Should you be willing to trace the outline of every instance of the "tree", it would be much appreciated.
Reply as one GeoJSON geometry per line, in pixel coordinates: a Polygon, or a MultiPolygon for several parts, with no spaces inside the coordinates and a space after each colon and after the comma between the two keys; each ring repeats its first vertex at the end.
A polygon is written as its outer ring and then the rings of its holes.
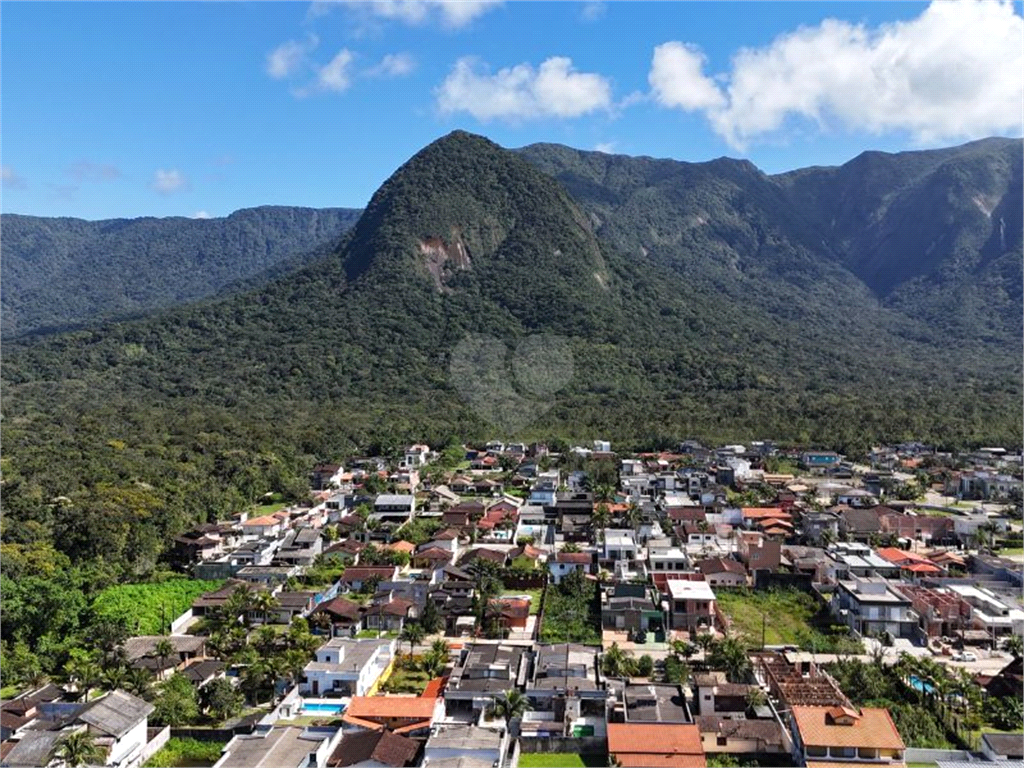
{"type": "Polygon", "coordinates": [[[640,506],[634,502],[630,502],[625,514],[625,522],[627,527],[636,530],[640,525],[643,519],[643,514],[640,506]]]}
{"type": "Polygon", "coordinates": [[[728,636],[719,641],[714,642],[711,647],[709,663],[712,668],[725,671],[730,681],[736,683],[743,682],[751,668],[751,664],[745,648],[741,642],[735,637],[728,636]]]}
{"type": "Polygon", "coordinates": [[[569,542],[564,544],[561,551],[565,553],[580,553],[580,548],[575,542],[569,542]]]}
{"type": "Polygon", "coordinates": [[[510,721],[522,715],[532,708],[525,694],[514,688],[505,692],[495,699],[488,711],[489,717],[503,719],[507,727],[510,721]]]}
{"type": "Polygon", "coordinates": [[[127,673],[124,686],[126,690],[136,696],[147,700],[151,697],[153,689],[153,676],[149,671],[143,668],[130,668],[127,673]]]}
{"type": "Polygon", "coordinates": [[[155,708],[150,717],[153,722],[158,725],[168,725],[174,727],[182,727],[192,724],[198,719],[199,711],[197,695],[195,689],[190,680],[183,675],[176,673],[159,686],[159,692],[154,704],[155,708]]]}
{"type": "Polygon", "coordinates": [[[253,599],[251,605],[251,609],[260,612],[262,622],[268,622],[270,612],[280,606],[280,601],[272,594],[268,591],[260,591],[253,599]]]}
{"type": "Polygon", "coordinates": [[[52,756],[64,761],[69,766],[77,766],[101,764],[106,761],[106,750],[96,743],[93,734],[86,730],[82,730],[71,733],[55,746],[52,756]]]}
{"type": "Polygon", "coordinates": [[[420,624],[423,628],[426,634],[434,634],[440,631],[443,625],[443,621],[433,600],[427,599],[419,619],[420,624]]]}
{"type": "Polygon", "coordinates": [[[705,657],[705,661],[707,661],[707,656],[709,651],[715,643],[715,638],[713,634],[709,632],[698,632],[695,637],[695,643],[703,652],[705,657]]]}
{"type": "Polygon", "coordinates": [[[127,671],[125,667],[115,666],[107,669],[103,674],[103,685],[105,689],[111,691],[124,688],[127,680],[127,671]]]}
{"type": "Polygon", "coordinates": [[[600,531],[608,527],[611,519],[610,511],[606,503],[599,503],[595,509],[591,517],[591,526],[596,538],[600,531]]]}
{"type": "Polygon", "coordinates": [[[160,672],[162,677],[167,665],[167,659],[172,656],[175,652],[174,646],[168,639],[164,638],[157,642],[154,648],[154,654],[160,659],[160,672]]]}
{"type": "Polygon", "coordinates": [[[691,642],[683,640],[672,640],[670,644],[671,652],[675,655],[683,658],[688,661],[697,652],[697,647],[691,642]]]}
{"type": "Polygon", "coordinates": [[[613,642],[612,646],[605,652],[602,659],[601,668],[602,673],[607,677],[612,678],[620,678],[626,676],[628,669],[628,665],[629,659],[624,651],[618,646],[617,642],[613,642]]]}
{"type": "Polygon", "coordinates": [[[203,711],[216,720],[221,721],[237,715],[241,712],[244,705],[244,696],[227,677],[218,677],[205,684],[199,691],[199,701],[203,711]]]}
{"type": "Polygon", "coordinates": [[[639,676],[649,678],[653,672],[654,665],[652,657],[650,655],[644,654],[637,661],[637,672],[639,676]]]}
{"type": "Polygon", "coordinates": [[[760,686],[751,686],[748,690],[746,697],[746,703],[748,708],[752,710],[765,705],[768,703],[767,696],[764,691],[760,686]]]}
{"type": "Polygon", "coordinates": [[[1014,658],[1021,658],[1024,654],[1024,638],[1020,635],[1014,634],[1007,637],[1003,644],[1003,649],[1012,654],[1014,658]]]}
{"type": "Polygon", "coordinates": [[[410,621],[405,623],[401,632],[400,638],[410,643],[410,656],[412,656],[416,644],[420,642],[425,635],[423,627],[417,622],[410,621]]]}

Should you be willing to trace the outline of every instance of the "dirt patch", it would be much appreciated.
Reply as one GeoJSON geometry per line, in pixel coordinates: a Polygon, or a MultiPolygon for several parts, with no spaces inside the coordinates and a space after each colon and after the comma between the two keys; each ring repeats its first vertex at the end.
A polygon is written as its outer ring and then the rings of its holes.
{"type": "Polygon", "coordinates": [[[451,243],[446,243],[441,237],[429,237],[419,242],[419,250],[427,269],[439,291],[444,292],[450,292],[447,282],[455,272],[470,269],[472,263],[469,252],[462,240],[460,234],[456,231],[451,239],[451,243]]]}

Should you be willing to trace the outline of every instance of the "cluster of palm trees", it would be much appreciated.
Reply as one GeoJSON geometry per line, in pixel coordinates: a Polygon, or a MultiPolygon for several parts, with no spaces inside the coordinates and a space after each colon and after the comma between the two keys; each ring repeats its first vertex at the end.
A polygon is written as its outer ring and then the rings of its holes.
{"type": "MultiPolygon", "coordinates": [[[[731,682],[741,683],[749,681],[752,670],[751,662],[744,645],[738,637],[729,634],[718,640],[711,633],[699,633],[694,643],[683,640],[673,640],[670,644],[670,655],[665,662],[665,672],[668,682],[683,683],[691,674],[691,660],[698,650],[703,650],[702,666],[707,669],[724,671],[731,682]]],[[[639,673],[638,662],[619,647],[616,642],[603,655],[601,663],[602,674],[610,678],[631,676],[639,673]]]]}
{"type": "Polygon", "coordinates": [[[504,720],[506,728],[513,719],[520,717],[527,711],[531,710],[532,706],[524,693],[513,688],[496,697],[488,709],[487,714],[490,718],[504,720]]]}
{"type": "MultiPolygon", "coordinates": [[[[959,734],[963,741],[970,743],[969,733],[980,728],[984,723],[981,712],[982,690],[974,680],[974,674],[963,668],[952,668],[935,661],[929,657],[916,657],[902,652],[891,669],[910,690],[920,705],[930,704],[947,731],[959,734]]],[[[880,659],[876,658],[873,663],[881,665],[880,659]]]]}
{"type": "MultiPolygon", "coordinates": [[[[64,666],[62,674],[57,677],[63,683],[74,686],[82,695],[82,701],[88,701],[92,692],[98,690],[102,691],[125,690],[141,698],[152,698],[155,679],[152,673],[145,668],[131,667],[123,648],[119,646],[108,653],[98,652],[75,652],[64,666]]],[[[173,646],[166,640],[160,640],[156,646],[153,653],[161,660],[161,671],[166,667],[167,661],[175,652],[173,646]]]]}

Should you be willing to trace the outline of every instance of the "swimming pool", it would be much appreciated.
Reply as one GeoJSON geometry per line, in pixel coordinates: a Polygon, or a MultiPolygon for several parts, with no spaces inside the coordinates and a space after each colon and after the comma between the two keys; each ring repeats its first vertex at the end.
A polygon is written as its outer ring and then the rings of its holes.
{"type": "Polygon", "coordinates": [[[930,683],[923,681],[914,675],[911,675],[909,679],[912,687],[917,690],[930,694],[934,691],[934,686],[930,683]]]}
{"type": "Polygon", "coordinates": [[[342,713],[345,708],[345,704],[341,703],[308,702],[303,704],[303,714],[315,715],[318,714],[330,714],[337,715],[342,713]]]}

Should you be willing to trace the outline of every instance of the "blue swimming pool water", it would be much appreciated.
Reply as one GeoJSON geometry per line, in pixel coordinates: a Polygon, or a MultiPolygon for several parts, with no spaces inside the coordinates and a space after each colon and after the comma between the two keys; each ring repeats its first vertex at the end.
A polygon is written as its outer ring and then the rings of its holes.
{"type": "Polygon", "coordinates": [[[934,688],[930,683],[920,680],[917,676],[911,675],[910,678],[910,685],[917,690],[927,693],[932,693],[934,688]]]}
{"type": "Polygon", "coordinates": [[[313,703],[303,703],[303,709],[305,713],[326,714],[339,714],[345,710],[345,704],[313,703]]]}

